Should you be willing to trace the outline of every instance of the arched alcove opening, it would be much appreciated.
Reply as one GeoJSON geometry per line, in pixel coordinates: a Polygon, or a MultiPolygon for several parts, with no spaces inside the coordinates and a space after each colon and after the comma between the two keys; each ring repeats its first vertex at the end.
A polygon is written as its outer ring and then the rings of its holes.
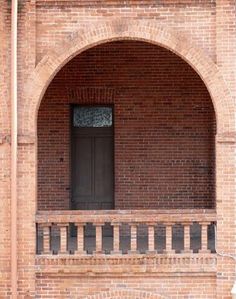
{"type": "Polygon", "coordinates": [[[215,114],[210,96],[203,82],[196,72],[182,59],[168,50],[155,45],[139,41],[124,40],[105,43],[87,50],[76,56],[62,68],[49,85],[40,105],[38,116],[38,209],[45,210],[78,208],[79,209],[144,209],[213,208],[215,204],[215,144],[214,139],[216,128],[215,114]],[[73,113],[83,113],[77,109],[87,109],[88,114],[94,118],[95,112],[90,109],[108,107],[112,109],[112,121],[110,133],[101,133],[103,128],[89,128],[80,134],[77,125],[73,125],[73,113]]]}

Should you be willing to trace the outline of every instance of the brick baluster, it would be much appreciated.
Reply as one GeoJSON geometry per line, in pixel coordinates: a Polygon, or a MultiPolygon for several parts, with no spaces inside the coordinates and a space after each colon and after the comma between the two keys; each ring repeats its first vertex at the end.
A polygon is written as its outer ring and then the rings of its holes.
{"type": "Polygon", "coordinates": [[[103,253],[102,246],[102,226],[105,224],[103,223],[96,223],[94,224],[96,228],[96,249],[95,254],[101,254],[103,253]]]}
{"type": "Polygon", "coordinates": [[[172,249],[172,225],[174,224],[170,223],[167,223],[166,226],[166,253],[175,253],[175,250],[172,249]]]}
{"type": "Polygon", "coordinates": [[[84,249],[84,229],[85,223],[78,223],[74,224],[77,226],[77,251],[76,249],[75,254],[80,254],[78,255],[86,254],[86,251],[84,249]]]}
{"type": "Polygon", "coordinates": [[[51,250],[51,223],[45,223],[47,224],[42,224],[41,226],[43,229],[43,249],[42,253],[44,254],[48,254],[52,253],[51,250]]]}
{"type": "Polygon", "coordinates": [[[207,222],[202,222],[200,223],[201,227],[201,250],[199,250],[199,253],[210,253],[210,250],[208,250],[208,225],[211,223],[207,222]]]}
{"type": "Polygon", "coordinates": [[[147,253],[150,254],[154,254],[156,253],[155,246],[155,224],[149,224],[148,227],[148,249],[147,253]]]}
{"type": "Polygon", "coordinates": [[[61,254],[66,254],[70,253],[68,251],[68,228],[69,224],[67,223],[61,223],[57,225],[59,227],[60,231],[60,248],[58,253],[61,254]]]}
{"type": "Polygon", "coordinates": [[[184,228],[184,248],[183,252],[186,253],[192,253],[192,250],[190,248],[190,227],[191,223],[182,223],[182,224],[184,228]]]}
{"type": "Polygon", "coordinates": [[[120,250],[120,225],[122,224],[118,223],[112,223],[113,229],[113,252],[112,250],[111,254],[122,254],[122,252],[120,250]]]}
{"type": "Polygon", "coordinates": [[[132,224],[134,223],[130,224],[131,232],[130,248],[130,249],[129,253],[132,254],[136,254],[138,253],[137,244],[137,224],[132,224]]]}

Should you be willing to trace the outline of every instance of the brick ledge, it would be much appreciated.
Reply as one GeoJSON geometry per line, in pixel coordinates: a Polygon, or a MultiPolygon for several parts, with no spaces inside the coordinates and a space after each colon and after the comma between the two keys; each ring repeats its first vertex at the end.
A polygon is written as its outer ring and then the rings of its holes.
{"type": "Polygon", "coordinates": [[[144,274],[151,275],[167,274],[168,275],[191,275],[195,274],[200,275],[207,275],[211,274],[215,275],[216,271],[217,258],[215,254],[190,254],[172,254],[174,255],[142,256],[138,255],[126,256],[121,255],[113,256],[81,256],[77,257],[69,255],[61,256],[42,255],[36,256],[35,265],[36,263],[36,273],[41,274],[47,274],[76,275],[83,274],[81,275],[110,274],[116,275],[118,274],[124,276],[144,274]]]}

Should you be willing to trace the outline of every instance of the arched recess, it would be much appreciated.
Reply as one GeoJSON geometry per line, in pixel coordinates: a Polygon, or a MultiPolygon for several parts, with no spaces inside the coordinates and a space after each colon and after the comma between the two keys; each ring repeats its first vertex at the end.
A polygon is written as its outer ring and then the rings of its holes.
{"type": "MultiPolygon", "coordinates": [[[[209,91],[216,113],[217,133],[220,137],[217,152],[217,186],[216,190],[219,200],[217,208],[218,226],[218,249],[233,253],[235,241],[232,237],[232,231],[226,228],[232,227],[235,211],[232,207],[235,196],[234,175],[235,148],[230,144],[235,142],[235,108],[234,101],[218,68],[214,62],[199,49],[174,31],[170,30],[159,25],[156,21],[132,20],[121,20],[110,20],[106,22],[100,22],[86,31],[78,31],[67,41],[57,46],[54,51],[44,56],[33,72],[24,86],[21,104],[19,108],[19,143],[23,146],[19,150],[19,160],[22,161],[20,170],[23,175],[19,176],[19,205],[26,208],[20,209],[19,218],[19,239],[21,240],[19,248],[19,281],[23,284],[19,287],[24,290],[26,294],[35,292],[35,267],[33,267],[35,259],[35,238],[35,231],[36,189],[36,174],[37,160],[36,155],[37,147],[36,143],[37,131],[37,115],[41,100],[48,86],[56,74],[67,62],[80,53],[96,45],[111,41],[128,39],[147,42],[158,45],[173,52],[189,64],[201,78],[209,91]],[[233,169],[232,173],[224,172],[225,169],[233,169]],[[226,189],[225,182],[229,182],[226,189]],[[224,157],[227,151],[227,158],[224,157]]],[[[155,295],[146,298],[162,298],[155,295]]],[[[114,294],[110,298],[120,298],[114,294]]],[[[220,266],[221,274],[224,260],[220,266]]],[[[102,297],[89,297],[87,298],[104,298],[102,297]]],[[[234,276],[230,270],[230,277],[234,276]]],[[[221,293],[221,284],[219,288],[221,293]]]]}
{"type": "Polygon", "coordinates": [[[217,133],[221,134],[225,132],[233,132],[235,127],[234,120],[234,105],[233,100],[221,74],[214,62],[199,49],[194,46],[186,39],[169,29],[162,27],[154,21],[126,20],[121,20],[102,22],[86,31],[79,31],[73,34],[69,40],[56,48],[54,52],[46,54],[36,68],[25,85],[24,94],[24,101],[22,104],[20,112],[20,134],[36,137],[36,131],[37,115],[41,100],[49,84],[56,74],[67,62],[80,53],[96,45],[111,41],[128,39],[144,41],[161,46],[172,51],[188,63],[198,74],[206,85],[212,100],[216,114],[217,126],[217,133]]]}
{"type": "Polygon", "coordinates": [[[130,298],[141,299],[145,298],[150,299],[168,299],[166,298],[168,297],[157,294],[150,292],[135,290],[118,289],[114,289],[109,291],[103,292],[101,292],[97,294],[91,295],[89,295],[83,298],[84,299],[101,299],[105,298],[110,299],[119,299],[121,298],[126,299],[130,298]]]}

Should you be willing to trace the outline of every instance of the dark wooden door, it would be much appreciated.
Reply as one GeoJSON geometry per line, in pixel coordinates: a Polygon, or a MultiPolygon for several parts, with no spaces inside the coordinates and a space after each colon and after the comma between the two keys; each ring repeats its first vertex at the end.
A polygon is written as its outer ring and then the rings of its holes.
{"type": "Polygon", "coordinates": [[[114,206],[114,184],[113,139],[113,127],[107,127],[95,128],[91,127],[89,128],[73,128],[72,137],[72,199],[71,201],[72,209],[90,210],[103,209],[112,209],[114,206]]]}

